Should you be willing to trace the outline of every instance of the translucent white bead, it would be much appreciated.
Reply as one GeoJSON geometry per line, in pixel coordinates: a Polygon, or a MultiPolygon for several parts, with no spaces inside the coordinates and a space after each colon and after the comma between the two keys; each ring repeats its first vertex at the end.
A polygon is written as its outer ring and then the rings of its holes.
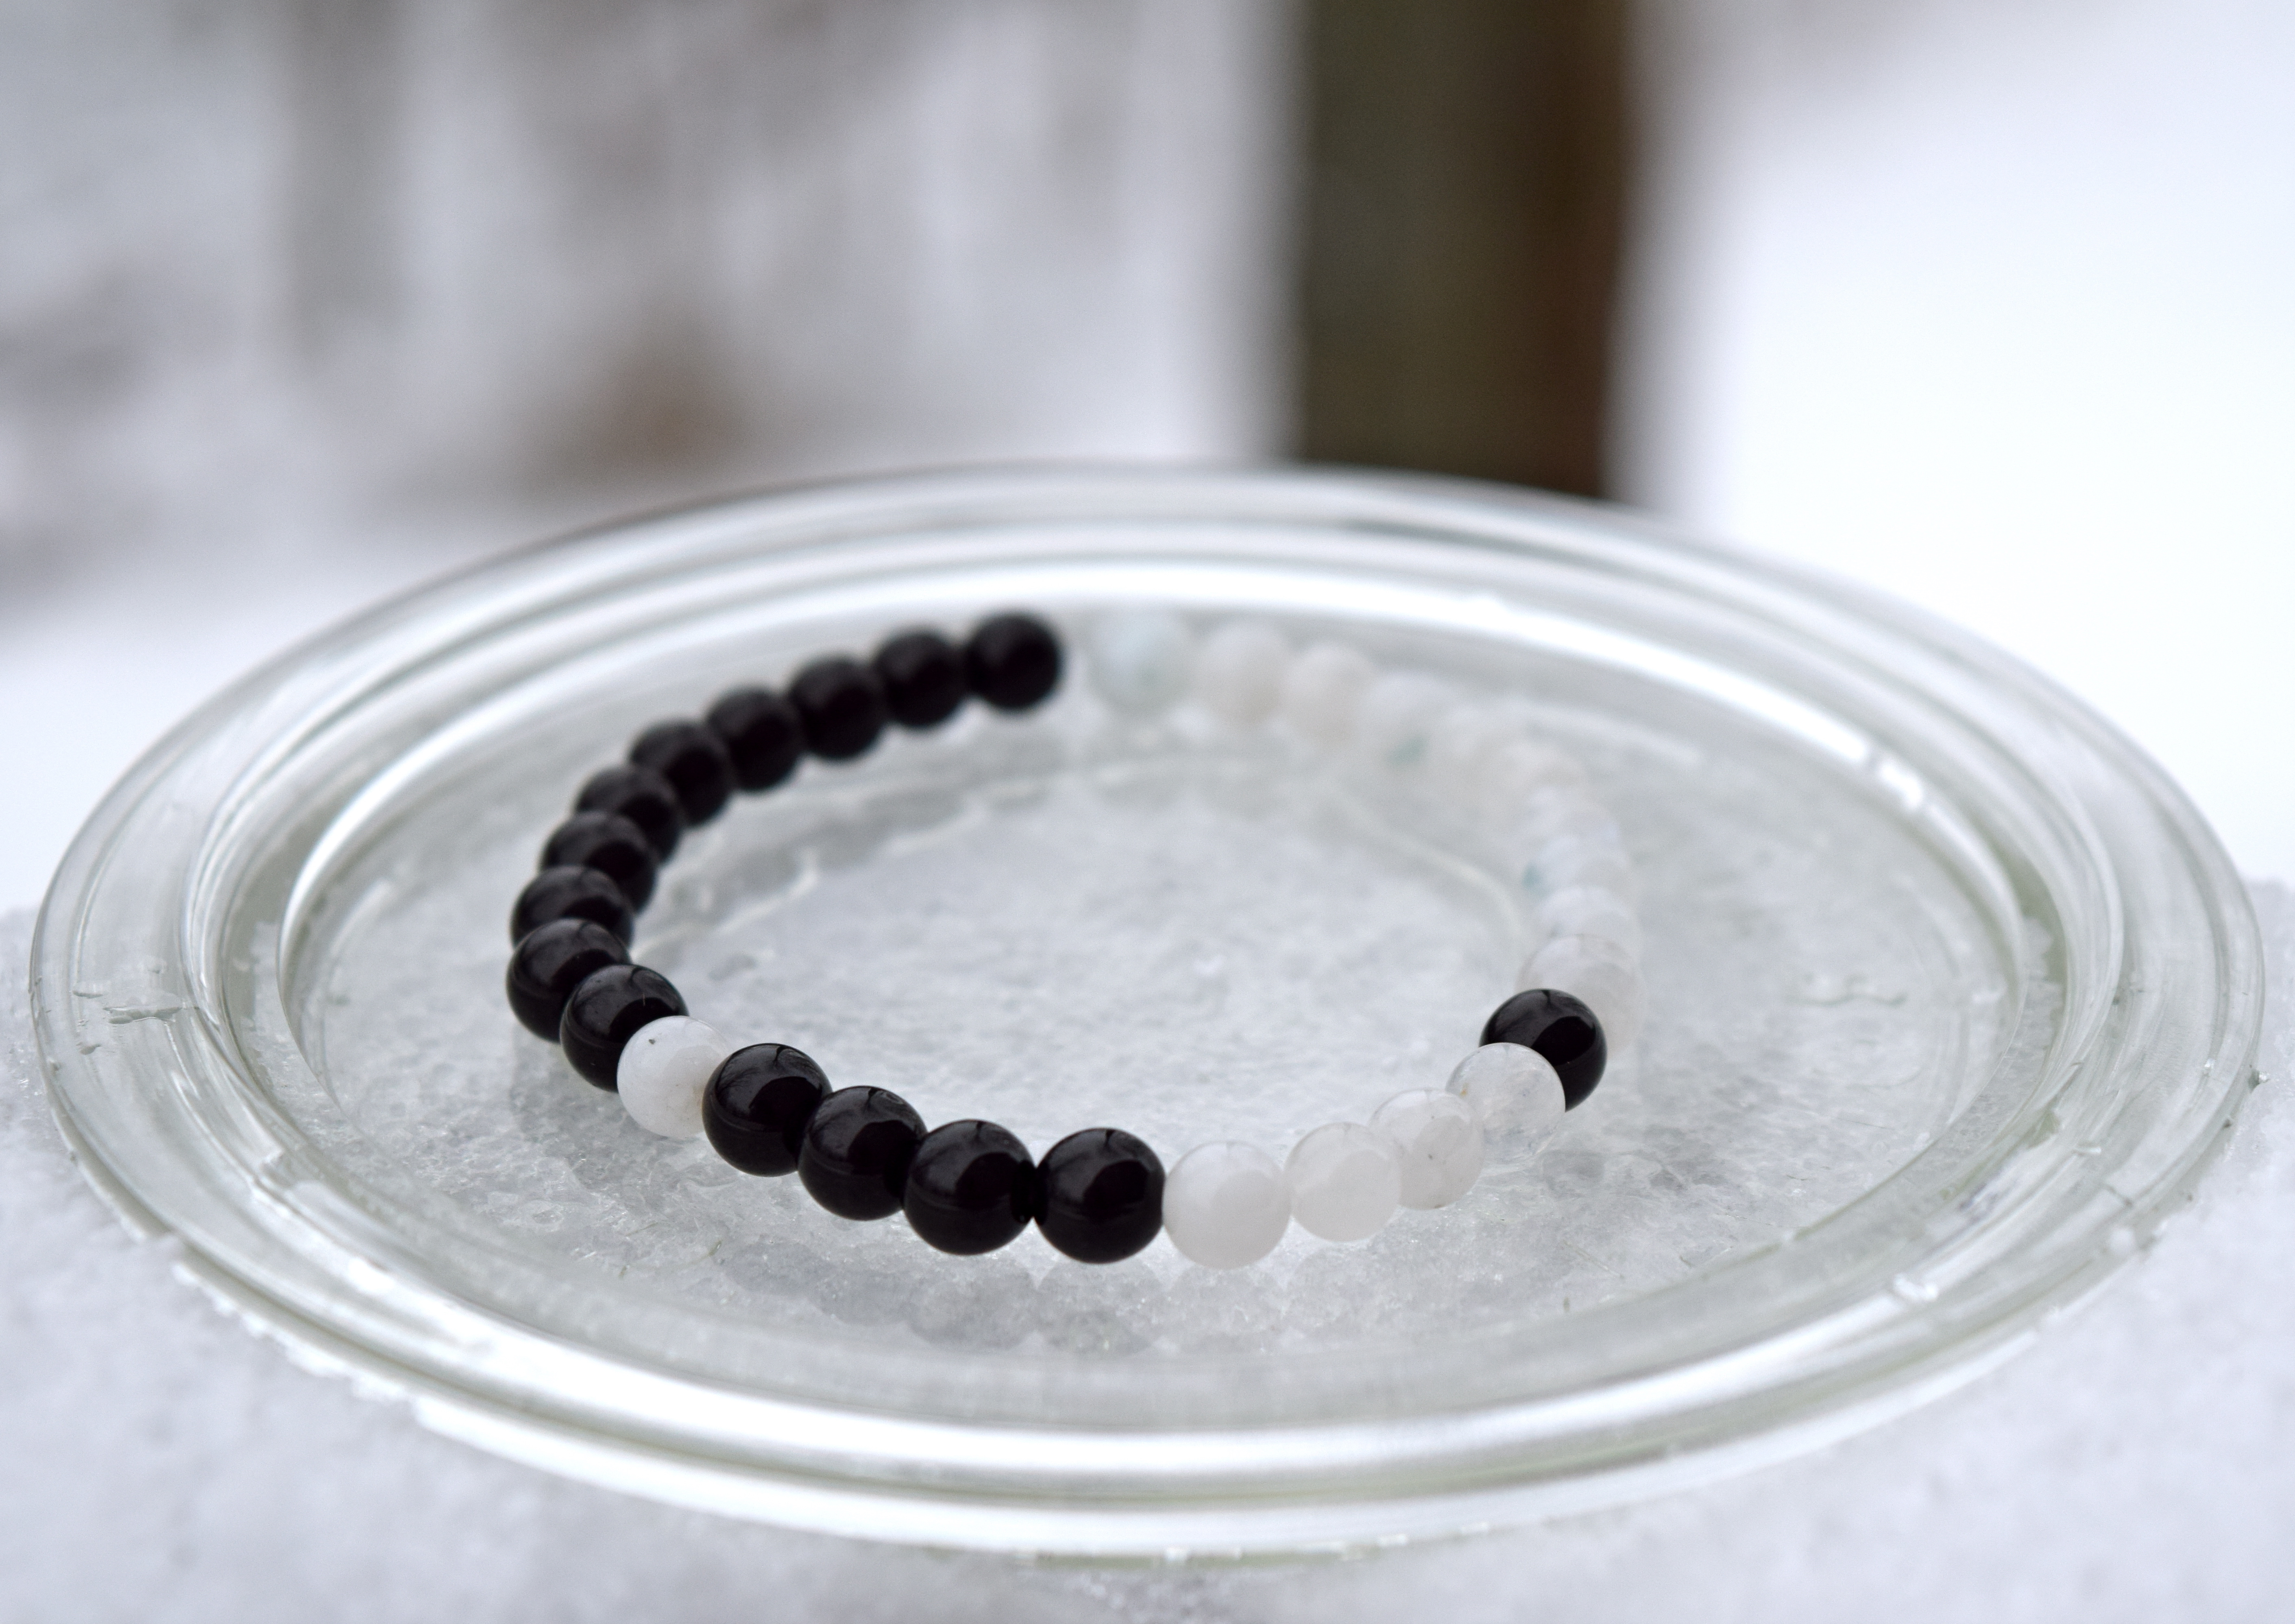
{"type": "Polygon", "coordinates": [[[1594,836],[1565,835],[1540,846],[1523,870],[1524,882],[1547,892],[1581,886],[1599,888],[1629,899],[1638,892],[1638,883],[1629,860],[1617,843],[1594,836]]]}
{"type": "Polygon", "coordinates": [[[1593,838],[1616,845],[1621,838],[1618,824],[1603,804],[1580,785],[1536,789],[1513,815],[1510,825],[1523,852],[1534,852],[1554,839],[1568,836],[1593,838]]]}
{"type": "Polygon", "coordinates": [[[1335,643],[1321,642],[1312,645],[1289,662],[1279,686],[1278,708],[1284,720],[1307,739],[1329,749],[1344,745],[1353,731],[1361,698],[1377,673],[1370,660],[1353,649],[1335,643]]]}
{"type": "Polygon", "coordinates": [[[1405,769],[1423,763],[1434,722],[1452,702],[1451,691],[1442,683],[1423,673],[1393,672],[1376,677],[1365,690],[1356,713],[1354,747],[1375,764],[1393,770],[1405,769]]]}
{"type": "Polygon", "coordinates": [[[1152,715],[1177,703],[1188,692],[1194,658],[1193,641],[1184,622],[1170,612],[1152,609],[1113,611],[1092,621],[1086,634],[1090,679],[1095,690],[1115,710],[1136,715],[1152,715]]]}
{"type": "Polygon", "coordinates": [[[1573,885],[1553,892],[1538,907],[1533,920],[1541,935],[1548,939],[1568,935],[1596,936],[1613,942],[1638,957],[1644,945],[1644,932],[1635,909],[1618,894],[1597,886],[1573,885]]]}
{"type": "Polygon", "coordinates": [[[618,1062],[616,1078],[620,1100],[633,1121],[651,1132],[673,1138],[691,1138],[702,1131],[702,1096],[707,1081],[733,1046],[704,1022],[684,1016],[668,1016],[647,1024],[630,1038],[618,1062]]]}
{"type": "Polygon", "coordinates": [[[1587,775],[1576,759],[1556,748],[1527,739],[1501,739],[1484,756],[1474,774],[1474,793],[1483,812],[1493,817],[1510,818],[1524,812],[1539,791],[1583,786],[1587,775]]]}
{"type": "Polygon", "coordinates": [[[1284,1171],[1265,1151],[1244,1143],[1221,1142],[1198,1146],[1182,1156],[1167,1175],[1163,1200],[1163,1222],[1173,1244],[1184,1256],[1208,1268],[1226,1269],[1244,1267],[1267,1255],[1281,1240],[1291,1217],[1291,1195],[1284,1171]]]}
{"type": "Polygon", "coordinates": [[[1376,1232],[1396,1211],[1401,1187],[1400,1155],[1391,1138],[1358,1122],[1334,1122],[1312,1130],[1292,1148],[1286,1164],[1294,1218],[1303,1228],[1325,1240],[1344,1242],[1363,1239],[1376,1232]]]}
{"type": "Polygon", "coordinates": [[[1636,1041],[1645,1011],[1646,992],[1636,957],[1617,943],[1588,934],[1556,937],[1523,963],[1516,989],[1546,988],[1570,993],[1584,1001],[1600,1020],[1607,1043],[1613,1049],[1623,1049],[1636,1041]]]}
{"type": "Polygon", "coordinates": [[[1563,1120],[1567,1098],[1555,1067],[1533,1049],[1512,1043],[1494,1043],[1479,1048],[1461,1061],[1448,1081],[1448,1092],[1459,1098],[1471,1110],[1484,1131],[1486,1158],[1490,1165],[1515,1166],[1533,1156],[1563,1120]]]}
{"type": "Polygon", "coordinates": [[[1427,771],[1436,788],[1464,799],[1474,796],[1484,760],[1501,745],[1521,738],[1520,720],[1492,706],[1477,702],[1452,706],[1435,718],[1429,734],[1426,758],[1427,771]]]}
{"type": "Polygon", "coordinates": [[[1227,622],[1209,634],[1197,649],[1194,666],[1194,694],[1218,718],[1237,727],[1251,727],[1265,720],[1273,710],[1289,656],[1288,643],[1272,625],[1254,619],[1227,622]]]}
{"type": "Polygon", "coordinates": [[[1423,1211],[1443,1207],[1460,1198],[1470,1189],[1482,1171],[1485,1155],[1485,1135],[1467,1102],[1455,1095],[1438,1089],[1415,1089],[1395,1095],[1381,1105],[1372,1116],[1370,1125],[1396,1143],[1400,1162],[1399,1202],[1404,1206],[1423,1211]]]}

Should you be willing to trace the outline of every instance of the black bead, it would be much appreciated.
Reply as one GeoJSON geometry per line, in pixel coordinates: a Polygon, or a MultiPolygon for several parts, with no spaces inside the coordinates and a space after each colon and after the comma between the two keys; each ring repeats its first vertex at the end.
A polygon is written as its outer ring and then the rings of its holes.
{"type": "Polygon", "coordinates": [[[808,1056],[790,1046],[770,1043],[745,1047],[728,1057],[712,1075],[703,1093],[703,1121],[708,1139],[723,1158],[739,1170],[756,1176],[781,1176],[797,1170],[807,1123],[830,1090],[823,1072],[808,1056]]]}
{"type": "Polygon", "coordinates": [[[885,692],[873,671],[850,657],[837,656],[815,660],[802,669],[789,684],[788,696],[798,712],[808,747],[815,755],[828,760],[846,760],[866,752],[879,738],[887,717],[885,692]]]}
{"type": "Polygon", "coordinates": [[[1137,1253],[1153,1240],[1161,1228],[1161,1206],[1165,1174],[1159,1159],[1145,1142],[1123,1130],[1102,1128],[1074,1133],[1052,1147],[1040,1163],[1040,1210],[1037,1221],[1047,1240],[1066,1255],[1087,1263],[1112,1263],[1137,1253]]]}
{"type": "Polygon", "coordinates": [[[709,709],[705,719],[727,749],[736,784],[750,793],[768,789],[788,779],[807,747],[802,722],[796,707],[781,695],[763,688],[743,688],[724,693],[709,709]]]}
{"type": "Polygon", "coordinates": [[[519,941],[507,969],[506,989],[510,1008],[522,1025],[552,1043],[558,1040],[564,1008],[576,986],[599,969],[629,962],[625,943],[603,926],[585,918],[564,918],[539,926],[519,941]]]}
{"type": "Polygon", "coordinates": [[[686,1006],[674,987],[657,972],[641,966],[621,964],[598,969],[576,985],[566,1004],[558,1036],[568,1061],[581,1076],[601,1089],[617,1090],[617,1069],[624,1047],[637,1031],[655,1019],[687,1014],[686,1006]]]}
{"type": "Polygon", "coordinates": [[[1058,686],[1062,668],[1062,654],[1057,637],[1045,624],[1028,615],[1007,614],[992,617],[976,629],[966,646],[968,680],[972,691],[994,707],[1010,712],[1026,709],[1044,699],[1058,686]]]}
{"type": "Polygon", "coordinates": [[[731,793],[733,775],[726,747],[715,731],[698,722],[679,720],[662,722],[646,730],[632,745],[628,758],[633,764],[652,769],[668,780],[676,792],[686,824],[696,827],[709,821],[723,808],[731,793]]]}
{"type": "Polygon", "coordinates": [[[544,869],[568,865],[591,868],[606,875],[621,891],[633,912],[642,910],[653,894],[657,869],[654,850],[641,828],[617,813],[590,812],[575,814],[553,831],[543,849],[540,861],[544,869]]]}
{"type": "Polygon", "coordinates": [[[1570,993],[1536,988],[1516,993],[1499,1005],[1484,1025],[1481,1043],[1510,1042],[1534,1049],[1553,1065],[1564,1086],[1566,1108],[1574,1108],[1594,1091],[1606,1065],[1606,1041],[1598,1019],[1589,1006],[1570,993]]]}
{"type": "Polygon", "coordinates": [[[934,727],[951,716],[968,696],[968,678],[963,653],[944,637],[931,630],[914,630],[895,635],[880,647],[871,664],[885,693],[888,714],[894,721],[911,730],[934,727]]]}
{"type": "Polygon", "coordinates": [[[924,1136],[909,1167],[902,1207],[913,1230],[935,1249],[970,1256],[995,1250],[1017,1236],[1035,1215],[1038,1174],[1025,1147],[1013,1133],[992,1122],[968,1119],[942,1125],[924,1136]]]}
{"type": "Polygon", "coordinates": [[[624,765],[602,770],[585,781],[575,803],[574,811],[611,812],[627,818],[642,830],[659,863],[666,863],[674,855],[686,823],[676,788],[657,771],[645,766],[624,765]]]}
{"type": "Polygon", "coordinates": [[[624,891],[614,880],[599,869],[576,864],[544,868],[520,893],[513,907],[510,927],[512,943],[519,943],[538,927],[559,919],[576,918],[593,921],[626,943],[633,933],[633,914],[624,891]]]}
{"type": "Polygon", "coordinates": [[[891,1091],[870,1086],[835,1090],[817,1107],[806,1127],[798,1167],[800,1181],[819,1204],[831,1212],[853,1220],[884,1218],[901,1209],[902,1187],[911,1158],[925,1132],[922,1121],[908,1103],[891,1091]]]}

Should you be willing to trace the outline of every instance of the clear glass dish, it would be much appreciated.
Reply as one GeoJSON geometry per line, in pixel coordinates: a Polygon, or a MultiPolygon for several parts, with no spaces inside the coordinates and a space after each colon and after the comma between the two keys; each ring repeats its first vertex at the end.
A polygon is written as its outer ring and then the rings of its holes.
{"type": "MultiPolygon", "coordinates": [[[[427,1425],[564,1473],[727,1512],[869,1536],[1034,1551],[1157,1555],[1313,1548],[1450,1532],[1672,1487],[1863,1426],[1982,1369],[2141,1245],[2205,1166],[2250,1083],[2261,991],[2255,925],[2226,858],[2183,796],[2123,739],[2036,675],[1955,632],[1832,583],[1666,536],[1615,512],[1454,482],[1317,473],[1041,472],[925,478],[768,496],[537,549],[337,627],[196,713],[107,799],[62,867],[41,918],[33,992],[53,1103],[91,1179],[216,1295],[314,1360],[411,1403],[427,1425]],[[1293,1236],[1267,1262],[1229,1276],[1188,1267],[1165,1242],[1114,1269],[1067,1263],[1033,1236],[978,1260],[931,1253],[898,1222],[853,1226],[633,1124],[513,1024],[501,1000],[506,908],[574,786],[641,724],[915,621],[952,626],[1013,604],[1079,627],[1112,605],[1260,614],[1523,702],[1589,763],[1644,875],[1651,1011],[1643,1038],[1535,1163],[1352,1247],[1293,1236]]],[[[976,716],[745,802],[680,850],[637,946],[730,1036],[798,1042],[839,1081],[896,1087],[930,1119],[991,1115],[1031,1141],[1112,1121],[1172,1154],[1205,1137],[1290,1138],[1409,1085],[1438,1086],[1509,984],[1523,932],[1521,892],[1415,814],[1282,741],[1116,722],[1079,682],[1027,721],[976,716]]]]}

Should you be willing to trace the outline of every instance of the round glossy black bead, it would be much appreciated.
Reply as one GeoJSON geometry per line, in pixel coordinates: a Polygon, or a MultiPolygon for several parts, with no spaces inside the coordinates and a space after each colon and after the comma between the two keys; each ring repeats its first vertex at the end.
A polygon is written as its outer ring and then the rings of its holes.
{"type": "Polygon", "coordinates": [[[1485,1024],[1481,1043],[1510,1042],[1530,1048],[1545,1057],[1559,1075],[1564,1092],[1565,1108],[1574,1108],[1595,1090],[1606,1065],[1606,1041],[1597,1017],[1588,1005],[1570,993],[1548,989],[1533,989],[1516,993],[1498,1007],[1485,1024]]]}
{"type": "Polygon", "coordinates": [[[1164,1170],[1153,1150],[1137,1137],[1119,1130],[1100,1128],[1072,1134],[1051,1147],[1039,1163],[1040,1187],[1038,1224],[1048,1241],[1064,1254],[1086,1263],[1110,1263],[1132,1255],[1149,1245],[1160,1229],[1164,1170]]]}
{"type": "Polygon", "coordinates": [[[847,760],[866,752],[879,738],[888,716],[883,686],[870,668],[850,657],[837,656],[815,660],[802,669],[789,684],[788,695],[800,717],[808,748],[815,755],[828,760],[847,760]]]}
{"type": "Polygon", "coordinates": [[[641,966],[621,964],[600,968],[579,983],[567,1000],[558,1036],[569,1063],[581,1076],[601,1089],[617,1090],[617,1069],[624,1047],[636,1032],[654,1020],[688,1013],[678,991],[659,973],[641,966]]]}
{"type": "Polygon", "coordinates": [[[592,921],[625,943],[631,939],[634,923],[633,911],[622,887],[602,871],[587,866],[564,865],[545,868],[522,889],[515,903],[510,923],[510,940],[516,944],[541,926],[559,919],[576,918],[592,921]]]}
{"type": "Polygon", "coordinates": [[[968,696],[968,686],[964,653],[938,632],[919,629],[894,635],[880,648],[870,664],[883,689],[890,718],[906,728],[920,729],[936,726],[954,714],[968,696]]]}
{"type": "Polygon", "coordinates": [[[976,629],[966,646],[967,674],[971,691],[1000,710],[1022,711],[1043,700],[1058,686],[1062,668],[1062,653],[1057,638],[1049,626],[1035,617],[1021,614],[1005,614],[991,618],[976,629]]]}
{"type": "Polygon", "coordinates": [[[584,783],[575,802],[575,812],[602,812],[624,816],[641,828],[659,863],[668,861],[676,849],[686,824],[680,798],[671,782],[650,767],[622,765],[601,770],[584,783]]]}
{"type": "Polygon", "coordinates": [[[519,1021],[535,1034],[553,1042],[558,1041],[564,1008],[576,986],[597,970],[629,962],[625,944],[604,926],[586,918],[565,918],[539,926],[519,941],[505,973],[508,1000],[519,1021]]]}
{"type": "Polygon", "coordinates": [[[822,1071],[808,1056],[790,1046],[770,1043],[747,1046],[729,1056],[713,1074],[703,1092],[703,1122],[710,1142],[724,1160],[743,1172],[762,1176],[782,1176],[797,1170],[808,1122],[831,1090],[822,1071]]]}
{"type": "Polygon", "coordinates": [[[814,1111],[804,1133],[798,1170],[801,1181],[820,1205],[838,1216],[853,1220],[878,1220],[901,1210],[902,1188],[911,1159],[925,1133],[922,1121],[907,1102],[887,1089],[857,1086],[831,1092],[814,1111]]]}
{"type": "Polygon", "coordinates": [[[714,730],[698,722],[678,720],[657,724],[642,732],[630,747],[629,761],[660,773],[674,788],[687,826],[700,826],[718,814],[731,796],[734,775],[725,746],[714,730]]]}
{"type": "Polygon", "coordinates": [[[642,829],[632,820],[616,813],[590,812],[576,813],[553,830],[542,853],[541,862],[544,868],[565,866],[587,867],[603,873],[620,889],[633,912],[642,910],[653,894],[658,865],[652,846],[642,829]]]}
{"type": "Polygon", "coordinates": [[[902,1204],[911,1228],[925,1242],[943,1252],[970,1256],[992,1251],[1015,1239],[1035,1215],[1039,1174],[1024,1144],[1011,1132],[991,1122],[967,1120],[940,1125],[923,1138],[910,1164],[902,1204]]]}
{"type": "Polygon", "coordinates": [[[771,788],[788,778],[807,748],[802,722],[795,706],[782,695],[763,688],[743,688],[724,693],[709,709],[705,720],[726,747],[735,781],[742,790],[755,792],[771,788]]]}

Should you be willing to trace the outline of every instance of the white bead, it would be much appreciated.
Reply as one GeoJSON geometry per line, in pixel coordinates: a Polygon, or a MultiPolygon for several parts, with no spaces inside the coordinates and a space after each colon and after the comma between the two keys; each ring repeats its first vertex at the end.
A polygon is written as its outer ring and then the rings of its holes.
{"type": "Polygon", "coordinates": [[[1447,1088],[1468,1106],[1485,1132],[1485,1155],[1491,1165],[1516,1165],[1534,1155],[1562,1121],[1567,1099],[1556,1071],[1541,1055],[1523,1046],[1502,1042],[1482,1046],[1466,1057],[1451,1073],[1447,1088]]]}
{"type": "Polygon", "coordinates": [[[1572,935],[1554,938],[1526,961],[1517,980],[1517,989],[1547,988],[1572,994],[1590,1007],[1601,1023],[1607,1044],[1613,1049],[1623,1049],[1637,1039],[1645,1010],[1646,992],[1636,957],[1617,943],[1591,935],[1572,935]]]}
{"type": "Polygon", "coordinates": [[[1183,1255],[1205,1267],[1225,1269],[1242,1268],[1266,1256],[1282,1239],[1291,1216],[1291,1194],[1284,1171],[1266,1152],[1247,1144],[1220,1142],[1198,1146],[1184,1155],[1167,1174],[1163,1200],[1163,1222],[1173,1244],[1183,1255]]]}
{"type": "Polygon", "coordinates": [[[1415,1089],[1395,1095],[1380,1106],[1371,1117],[1371,1126],[1394,1141],[1400,1155],[1400,1204],[1425,1211],[1446,1206],[1464,1196],[1480,1175],[1485,1157],[1485,1135],[1468,1104],[1456,1095],[1435,1089],[1415,1089]]]}
{"type": "Polygon", "coordinates": [[[1329,749],[1344,745],[1353,730],[1362,696],[1378,673],[1369,659],[1350,647],[1330,642],[1320,642],[1311,646],[1288,663],[1280,684],[1278,708],[1284,720],[1307,739],[1329,749]]]}
{"type": "Polygon", "coordinates": [[[1484,760],[1497,748],[1521,737],[1519,720],[1484,702],[1453,705],[1435,719],[1429,734],[1426,762],[1430,778],[1440,791],[1464,798],[1474,797],[1484,760]]]}
{"type": "Polygon", "coordinates": [[[673,1138],[691,1138],[702,1131],[702,1095],[710,1077],[731,1050],[731,1045],[712,1027],[689,1016],[667,1016],[641,1026],[624,1048],[617,1070],[617,1086],[622,1103],[633,1121],[651,1132],[673,1138]]]}
{"type": "Polygon", "coordinates": [[[1194,656],[1192,640],[1185,623],[1166,610],[1117,610],[1096,618],[1086,632],[1090,678],[1094,690],[1115,710],[1136,715],[1151,715],[1177,703],[1188,691],[1194,656]]]}
{"type": "Polygon", "coordinates": [[[1341,1243],[1362,1239],[1376,1232],[1396,1211],[1401,1188],[1400,1156],[1391,1138],[1360,1123],[1334,1122],[1312,1130],[1293,1147],[1286,1163],[1294,1217],[1303,1228],[1324,1239],[1341,1243]]]}
{"type": "Polygon", "coordinates": [[[1510,825],[1523,852],[1534,852],[1552,840],[1566,836],[1589,837],[1615,845],[1622,840],[1619,826],[1605,806],[1581,786],[1547,788],[1533,792],[1514,815],[1510,825]]]}
{"type": "Polygon", "coordinates": [[[1265,720],[1274,707],[1289,655],[1287,641],[1272,625],[1258,620],[1237,620],[1222,624],[1205,639],[1196,653],[1193,690],[1207,710],[1233,726],[1251,727],[1265,720]]]}
{"type": "Polygon", "coordinates": [[[1613,841],[1589,835],[1565,835],[1540,846],[1523,871],[1524,883],[1547,893],[1581,885],[1605,889],[1628,898],[1638,892],[1638,878],[1622,848],[1613,841]]]}
{"type": "Polygon", "coordinates": [[[1509,818],[1522,814],[1540,791],[1583,786],[1586,775],[1583,767],[1566,753],[1527,739],[1517,738],[1499,741],[1484,757],[1474,773],[1474,793],[1484,812],[1494,817],[1509,818]]]}
{"type": "Polygon", "coordinates": [[[1541,935],[1548,939],[1568,935],[1595,936],[1613,942],[1638,957],[1644,945],[1644,932],[1634,909],[1621,896],[1597,886],[1573,885],[1552,893],[1539,906],[1533,919],[1541,935]]]}
{"type": "Polygon", "coordinates": [[[1354,747],[1375,764],[1392,770],[1406,769],[1423,762],[1434,722],[1453,700],[1450,690],[1440,681],[1422,673],[1404,671],[1378,675],[1366,689],[1357,709],[1354,747]]]}

